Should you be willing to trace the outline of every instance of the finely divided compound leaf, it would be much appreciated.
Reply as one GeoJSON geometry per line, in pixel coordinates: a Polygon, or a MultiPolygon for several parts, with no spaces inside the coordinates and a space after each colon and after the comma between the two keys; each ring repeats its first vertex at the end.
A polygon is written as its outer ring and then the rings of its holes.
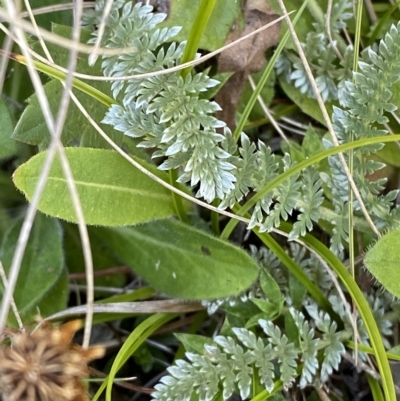
{"type": "MultiPolygon", "coordinates": [[[[174,214],[170,191],[154,181],[139,171],[117,153],[110,150],[82,148],[66,148],[65,151],[71,167],[87,224],[108,226],[129,225],[169,216],[174,214]]],[[[76,222],[76,215],[59,159],[56,158],[49,175],[39,206],[39,210],[46,214],[72,222],[76,222]]],[[[16,170],[13,177],[15,185],[31,200],[46,156],[45,151],[35,156],[16,170]]],[[[140,163],[159,177],[167,181],[167,175],[141,160],[140,163]]]]}
{"type": "Polygon", "coordinates": [[[388,232],[388,233],[377,241],[373,247],[367,251],[364,261],[365,266],[383,286],[389,292],[399,298],[400,298],[400,277],[399,262],[400,227],[388,232]]]}
{"type": "MultiPolygon", "coordinates": [[[[112,235],[108,235],[108,244],[122,262],[132,267],[138,275],[144,279],[157,290],[172,297],[201,300],[226,297],[238,294],[251,286],[258,276],[258,267],[249,255],[239,248],[229,243],[213,237],[204,232],[171,219],[163,219],[129,228],[118,228],[112,230],[112,235]]],[[[110,229],[103,229],[98,229],[109,233],[110,229]]]]}
{"type": "MultiPolygon", "coordinates": [[[[32,319],[32,313],[37,315],[37,307],[46,305],[46,310],[39,310],[43,317],[65,308],[68,296],[67,283],[64,273],[64,260],[62,246],[62,232],[59,222],[38,214],[35,220],[25,253],[14,294],[14,299],[21,316],[28,320],[32,319]],[[59,289],[56,298],[54,292],[55,288],[59,289]]],[[[10,267],[21,228],[22,223],[19,219],[4,237],[0,251],[0,258],[7,273],[10,267]]]]}

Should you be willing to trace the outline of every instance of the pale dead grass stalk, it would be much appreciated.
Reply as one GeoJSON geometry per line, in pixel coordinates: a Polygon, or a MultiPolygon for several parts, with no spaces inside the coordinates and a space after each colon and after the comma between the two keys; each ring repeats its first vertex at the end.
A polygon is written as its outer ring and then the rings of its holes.
{"type": "MultiPolygon", "coordinates": [[[[10,303],[12,311],[14,315],[20,330],[25,331],[18,309],[12,296],[10,302],[10,303]]],[[[4,288],[8,288],[8,282],[7,277],[2,263],[0,260],[0,275],[4,288]]]]}
{"type": "MultiPolygon", "coordinates": [[[[170,68],[148,73],[138,74],[123,76],[116,76],[112,77],[91,75],[73,72],[73,76],[76,78],[95,81],[105,81],[110,82],[117,81],[121,81],[133,79],[142,79],[172,73],[189,67],[193,67],[199,65],[228,49],[270,27],[284,19],[286,14],[248,34],[212,52],[200,57],[199,58],[170,68]]],[[[112,55],[121,54],[132,50],[132,48],[118,49],[114,49],[102,48],[100,47],[97,52],[98,55],[112,55]]],[[[30,53],[38,60],[62,72],[67,73],[67,69],[51,62],[45,58],[34,52],[30,48],[30,53]]],[[[93,50],[93,46],[87,46],[85,53],[89,53],[93,50]]],[[[66,42],[63,47],[69,48],[69,43],[66,42]]],[[[47,33],[46,36],[50,38],[53,33],[47,33]]],[[[2,30],[7,33],[7,28],[1,27],[2,30]]],[[[58,34],[54,41],[58,40],[58,34]]],[[[289,15],[293,12],[291,12],[286,15],[289,15]]]]}
{"type": "MultiPolygon", "coordinates": [[[[53,141],[50,145],[44,164],[42,173],[39,178],[37,186],[34,193],[32,201],[28,206],[27,212],[25,217],[17,243],[15,252],[13,258],[8,279],[9,283],[4,292],[0,312],[0,333],[3,332],[6,322],[11,301],[25,250],[27,244],[41,194],[43,190],[50,170],[51,164],[56,153],[57,147],[57,142],[53,141]]],[[[15,27],[15,34],[20,43],[21,50],[27,59],[27,67],[37,94],[38,98],[43,104],[48,106],[43,108],[43,113],[46,120],[49,124],[49,128],[55,128],[54,123],[42,85],[38,74],[33,65],[23,31],[19,27],[15,27]]],[[[7,16],[9,20],[17,19],[17,11],[12,0],[5,0],[8,12],[7,16]]],[[[53,129],[49,130],[53,133],[53,129]]]]}
{"type": "MultiPolygon", "coordinates": [[[[94,287],[93,268],[93,261],[89,237],[80,200],[69,164],[63,148],[60,141],[59,154],[65,176],[77,218],[83,253],[85,266],[87,293],[87,309],[83,341],[83,348],[89,348],[91,330],[93,319],[94,287]]],[[[77,49],[71,49],[69,55],[68,76],[67,74],[66,83],[62,82],[64,90],[57,119],[65,121],[66,116],[72,92],[73,71],[75,71],[77,58],[77,49]]],[[[83,3],[79,0],[76,4],[74,19],[74,24],[72,34],[72,40],[78,44],[80,37],[80,23],[82,15],[83,3]]],[[[53,62],[53,60],[43,40],[40,36],[40,33],[37,29],[37,35],[43,49],[48,59],[53,62]]],[[[26,6],[31,19],[32,24],[37,28],[36,22],[30,8],[29,1],[25,0],[26,6]]]]}
{"type": "Polygon", "coordinates": [[[3,88],[7,71],[8,63],[9,63],[9,59],[8,55],[12,48],[14,42],[10,36],[6,35],[5,40],[3,43],[3,49],[4,55],[1,59],[0,64],[0,95],[3,91],[3,88]]]}
{"type": "MultiPolygon", "coordinates": [[[[66,3],[47,6],[37,8],[32,10],[33,15],[37,16],[38,15],[47,14],[53,12],[63,11],[73,9],[76,7],[75,3],[71,2],[72,3],[66,3]]],[[[87,8],[94,7],[96,3],[94,2],[84,2],[83,7],[83,8],[87,8]]],[[[29,12],[27,11],[23,11],[19,13],[19,18],[24,18],[29,16],[29,12]]],[[[0,18],[0,22],[5,22],[8,20],[0,18]]]]}
{"type": "MultiPolygon", "coordinates": [[[[77,216],[78,224],[83,246],[87,274],[88,296],[88,315],[86,320],[83,346],[87,348],[89,344],[90,334],[92,323],[93,288],[93,266],[90,248],[90,243],[79,199],[71,171],[60,140],[62,129],[66,116],[70,97],[69,93],[72,86],[73,74],[69,73],[66,78],[57,119],[54,121],[45,92],[37,72],[32,65],[32,60],[22,31],[16,26],[15,32],[24,55],[27,61],[27,66],[45,118],[46,123],[51,134],[52,138],[43,168],[31,203],[26,214],[17,244],[10,270],[9,284],[5,290],[0,311],[0,333],[4,328],[8,313],[23,257],[36,212],[38,203],[46,182],[56,152],[58,152],[77,216]]],[[[78,0],[73,30],[72,39],[75,43],[79,42],[82,7],[82,1],[78,0]]],[[[68,68],[71,73],[76,67],[77,49],[71,49],[68,68]]],[[[17,13],[12,1],[6,0],[10,19],[13,20],[17,13]]],[[[41,40],[39,30],[33,18],[33,25],[36,29],[39,40],[41,40]]],[[[42,40],[43,49],[47,50],[42,40]]],[[[30,8],[28,2],[27,7],[29,13],[30,8]]]]}
{"type": "Polygon", "coordinates": [[[328,37],[329,42],[332,48],[340,60],[343,60],[343,57],[332,38],[331,29],[331,16],[333,4],[333,0],[328,0],[328,3],[326,17],[325,21],[326,23],[326,29],[328,37]]]}
{"type": "MultiPolygon", "coordinates": [[[[93,46],[84,44],[78,42],[74,42],[74,40],[65,38],[61,36],[48,31],[40,27],[38,27],[39,34],[44,40],[69,50],[76,49],[73,51],[78,51],[89,55],[93,50],[93,46]]],[[[0,7],[0,19],[11,23],[14,27],[19,29],[19,32],[24,31],[35,36],[37,35],[37,31],[32,23],[21,19],[17,13],[11,15],[4,9],[0,7]]],[[[119,55],[131,52],[136,49],[131,47],[129,48],[117,49],[99,48],[99,54],[110,55],[119,55]]],[[[10,0],[5,0],[6,4],[8,4],[10,0]]]]}

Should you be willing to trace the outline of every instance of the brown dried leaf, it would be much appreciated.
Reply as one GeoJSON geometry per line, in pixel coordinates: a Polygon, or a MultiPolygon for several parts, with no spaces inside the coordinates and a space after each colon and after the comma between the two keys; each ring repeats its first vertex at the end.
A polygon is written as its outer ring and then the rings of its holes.
{"type": "MultiPolygon", "coordinates": [[[[221,54],[218,63],[218,72],[236,72],[232,76],[219,92],[216,97],[216,101],[219,103],[223,110],[217,113],[217,117],[221,120],[226,122],[229,127],[233,130],[235,126],[235,117],[236,107],[242,93],[246,81],[249,74],[261,70],[264,64],[265,59],[264,54],[266,50],[277,42],[279,36],[280,26],[280,22],[271,27],[239,43],[238,45],[228,49],[221,54]]],[[[245,26],[242,32],[239,31],[239,26],[234,26],[225,43],[227,44],[254,31],[271,22],[279,17],[265,0],[247,0],[244,11],[245,26]]]]}

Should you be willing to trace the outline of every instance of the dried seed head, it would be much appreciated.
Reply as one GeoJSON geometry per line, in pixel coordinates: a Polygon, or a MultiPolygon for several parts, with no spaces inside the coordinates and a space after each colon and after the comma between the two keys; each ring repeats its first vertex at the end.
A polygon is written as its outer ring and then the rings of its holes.
{"type": "Polygon", "coordinates": [[[12,333],[11,338],[11,344],[0,348],[0,390],[4,401],[88,401],[85,388],[81,380],[88,376],[88,361],[104,356],[104,349],[100,347],[94,347],[86,350],[76,344],[71,343],[74,334],[81,326],[80,321],[76,320],[55,328],[49,325],[42,327],[31,333],[12,333]]]}

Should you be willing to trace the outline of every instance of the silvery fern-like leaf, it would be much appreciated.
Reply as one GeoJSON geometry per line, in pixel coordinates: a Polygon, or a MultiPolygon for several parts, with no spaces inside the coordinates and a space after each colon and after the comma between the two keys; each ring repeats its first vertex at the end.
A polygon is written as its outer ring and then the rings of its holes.
{"type": "Polygon", "coordinates": [[[331,22],[331,32],[335,31],[338,32],[346,27],[344,21],[349,19],[353,17],[352,9],[353,5],[352,1],[348,0],[339,0],[332,6],[331,21],[336,22],[334,23],[331,22]]]}
{"type": "MultiPolygon", "coordinates": [[[[357,334],[359,343],[370,346],[369,335],[364,322],[358,315],[350,315],[348,311],[351,311],[351,305],[347,302],[345,306],[341,299],[338,295],[330,295],[328,299],[332,306],[334,312],[338,314],[343,322],[346,330],[350,332],[354,332],[354,319],[356,320],[357,334]]],[[[363,361],[367,360],[365,353],[359,351],[358,355],[363,361]]],[[[387,340],[382,335],[382,339],[384,343],[388,344],[387,340]]],[[[377,318],[378,323],[379,318],[377,318]]]]}
{"type": "Polygon", "coordinates": [[[314,329],[310,327],[309,323],[305,319],[304,315],[293,308],[290,308],[290,312],[298,328],[301,339],[302,340],[300,346],[302,352],[301,357],[301,361],[304,363],[300,380],[300,387],[303,388],[308,384],[313,383],[319,365],[317,357],[317,347],[320,340],[315,337],[314,329]]]}
{"type": "Polygon", "coordinates": [[[343,344],[340,340],[340,335],[336,332],[337,326],[335,322],[332,322],[328,332],[324,333],[323,340],[327,340],[330,344],[324,350],[324,359],[322,363],[321,370],[321,380],[324,381],[328,380],[329,376],[332,374],[333,370],[337,370],[343,354],[345,353],[345,348],[343,344]]]}
{"type": "Polygon", "coordinates": [[[297,361],[296,361],[298,352],[293,343],[289,343],[287,336],[281,333],[280,329],[271,322],[261,319],[258,322],[268,336],[274,352],[280,363],[280,379],[282,380],[284,387],[289,387],[297,375],[296,366],[297,368],[297,361]]]}
{"type": "MultiPolygon", "coordinates": [[[[324,23],[318,22],[312,23],[314,30],[309,30],[304,43],[302,43],[303,50],[315,76],[318,89],[324,101],[335,100],[338,98],[339,88],[343,85],[343,81],[348,75],[352,67],[351,63],[343,63],[338,57],[333,47],[336,43],[332,44],[328,36],[325,22],[326,16],[323,18],[324,23]],[[343,68],[337,68],[340,63],[343,68]]],[[[308,78],[303,65],[298,55],[286,50],[280,56],[275,66],[276,70],[279,75],[283,76],[286,81],[290,82],[304,94],[311,98],[315,97],[314,92],[308,78]]],[[[331,33],[339,34],[340,31],[346,27],[346,20],[352,17],[352,9],[351,2],[347,0],[339,0],[334,3],[329,17],[331,33]]],[[[344,57],[348,60],[347,53],[344,57]]]]}
{"type": "Polygon", "coordinates": [[[254,176],[257,169],[257,164],[256,164],[258,153],[257,153],[255,144],[250,142],[249,138],[244,134],[242,132],[241,139],[241,147],[239,148],[240,156],[235,163],[236,169],[234,173],[236,180],[235,186],[232,190],[226,197],[219,207],[222,209],[228,207],[232,208],[236,203],[241,201],[250,191],[253,185],[254,176]]]}
{"type": "Polygon", "coordinates": [[[344,243],[348,241],[348,209],[347,205],[339,198],[333,198],[334,210],[337,217],[331,222],[334,224],[330,241],[331,245],[331,250],[337,255],[342,255],[344,250],[344,243]]]}
{"type": "Polygon", "coordinates": [[[224,140],[221,143],[222,148],[230,155],[232,156],[226,160],[233,163],[234,164],[236,164],[239,158],[234,154],[236,154],[238,150],[238,146],[236,141],[230,129],[226,126],[223,129],[224,140]]]}
{"type": "Polygon", "coordinates": [[[264,385],[267,390],[272,391],[274,384],[273,380],[275,376],[273,363],[271,362],[275,357],[275,353],[273,352],[271,344],[265,345],[262,339],[256,337],[254,333],[242,328],[234,328],[233,330],[238,339],[248,348],[251,350],[252,361],[259,370],[258,373],[260,378],[260,382],[264,385]]]}
{"type": "Polygon", "coordinates": [[[270,231],[275,227],[279,227],[280,223],[280,219],[287,220],[290,215],[291,215],[297,204],[298,197],[300,196],[299,189],[302,183],[298,181],[297,182],[298,176],[297,174],[292,176],[284,183],[280,185],[276,188],[276,202],[274,207],[266,218],[262,224],[260,228],[260,232],[270,231]]]}
{"type": "MultiPolygon", "coordinates": [[[[106,0],[97,0],[94,9],[88,9],[83,13],[82,18],[81,26],[89,30],[94,31],[96,26],[100,23],[102,18],[104,6],[105,6],[106,0]]],[[[112,7],[112,12],[118,10],[122,8],[126,1],[127,0],[114,0],[112,7]]],[[[108,26],[112,24],[112,17],[108,22],[108,26]]],[[[90,42],[94,44],[94,41],[90,42]]]]}
{"type": "MultiPolygon", "coordinates": [[[[263,188],[267,183],[277,177],[279,170],[279,163],[276,159],[275,155],[272,153],[271,148],[267,147],[263,142],[259,141],[258,143],[257,162],[257,166],[253,180],[253,187],[257,192],[263,188]]],[[[269,209],[264,209],[265,205],[269,203],[269,201],[265,199],[265,201],[261,201],[261,206],[267,213],[269,209]]],[[[268,195],[265,197],[268,198],[268,195]]]]}
{"type": "MultiPolygon", "coordinates": [[[[268,147],[260,141],[258,143],[259,150],[257,153],[257,167],[254,176],[253,183],[255,191],[260,191],[266,184],[277,176],[279,171],[279,163],[276,159],[270,148],[268,147]]],[[[263,212],[268,214],[270,211],[270,207],[273,201],[273,190],[267,194],[255,205],[248,228],[250,229],[254,227],[257,223],[261,224],[264,220],[263,212]]]]}
{"type": "Polygon", "coordinates": [[[112,105],[102,122],[111,125],[117,130],[122,132],[126,135],[135,138],[144,138],[144,142],[142,142],[137,146],[144,147],[153,147],[161,144],[162,135],[166,127],[159,120],[159,116],[154,114],[148,117],[142,107],[136,107],[136,103],[131,103],[128,107],[124,108],[119,105],[112,105]],[[151,141],[151,146],[145,143],[151,141]]]}
{"type": "MultiPolygon", "coordinates": [[[[233,157],[220,146],[226,138],[215,130],[226,126],[212,115],[221,108],[217,103],[199,98],[198,94],[216,85],[217,81],[209,78],[205,73],[189,74],[184,78],[176,72],[168,75],[164,74],[123,81],[113,81],[112,88],[114,97],[118,97],[122,90],[125,95],[122,101],[122,106],[113,106],[107,114],[103,122],[112,125],[129,136],[145,138],[139,145],[148,148],[152,146],[157,148],[152,157],[168,156],[166,160],[158,167],[165,169],[183,167],[183,172],[179,178],[179,182],[188,182],[193,186],[200,185],[196,195],[211,203],[218,196],[222,201],[235,186],[236,179],[233,173],[236,167],[229,161],[233,157]]],[[[128,49],[115,56],[103,56],[102,67],[105,75],[114,77],[138,74],[150,73],[177,65],[183,53],[184,44],[171,44],[166,48],[161,46],[179,32],[179,28],[157,28],[158,24],[164,19],[165,15],[151,13],[152,7],[127,2],[114,7],[109,17],[110,24],[104,38],[106,47],[128,49]]],[[[95,42],[96,33],[91,41],[95,42]]]]}
{"type": "Polygon", "coordinates": [[[215,342],[222,347],[223,351],[230,356],[230,369],[236,373],[235,380],[237,383],[240,393],[241,397],[245,399],[249,396],[251,388],[251,377],[253,373],[253,369],[251,366],[252,360],[252,356],[250,352],[244,350],[233,338],[229,337],[218,336],[214,338],[215,342]]]}
{"type": "Polygon", "coordinates": [[[320,215],[319,208],[324,200],[322,186],[322,182],[315,167],[309,167],[303,171],[301,178],[303,182],[301,188],[302,197],[302,202],[298,202],[299,205],[298,210],[301,212],[289,236],[289,241],[305,235],[307,230],[311,231],[313,227],[313,222],[318,222],[320,215]]]}
{"type": "Polygon", "coordinates": [[[210,353],[211,359],[215,365],[221,382],[223,386],[223,398],[227,399],[235,392],[236,388],[235,384],[236,382],[236,376],[235,372],[232,368],[231,362],[225,353],[221,351],[218,347],[205,345],[205,349],[210,353]]]}
{"type": "Polygon", "coordinates": [[[333,283],[331,278],[327,270],[323,265],[320,260],[315,254],[311,254],[307,261],[306,265],[304,269],[308,277],[322,290],[326,293],[333,287],[333,283]]]}
{"type": "Polygon", "coordinates": [[[373,315],[383,339],[384,344],[387,349],[392,348],[389,339],[393,334],[393,323],[384,315],[388,308],[387,304],[382,295],[380,296],[376,293],[374,294],[370,294],[366,297],[369,304],[372,310],[373,315]]]}
{"type": "Polygon", "coordinates": [[[345,348],[340,339],[340,333],[337,332],[337,324],[331,320],[331,318],[328,313],[319,311],[315,305],[311,304],[306,306],[307,311],[314,320],[317,328],[323,333],[322,339],[327,341],[328,345],[324,350],[324,358],[321,367],[320,377],[322,381],[326,381],[333,371],[338,369],[342,356],[345,352],[345,348]]]}
{"type": "Polygon", "coordinates": [[[188,400],[192,397],[208,401],[218,396],[227,401],[235,393],[239,393],[242,399],[248,398],[251,394],[251,389],[255,387],[254,379],[266,389],[272,391],[274,387],[274,379],[279,378],[285,387],[289,387],[301,372],[300,385],[303,387],[310,383],[314,384],[319,382],[317,370],[321,369],[321,379],[326,380],[329,373],[338,366],[344,348],[339,339],[339,335],[336,331],[336,324],[332,322],[328,314],[319,312],[315,304],[309,304],[307,309],[322,333],[322,341],[316,337],[315,331],[302,313],[291,308],[290,310],[299,333],[299,345],[290,342],[280,328],[270,321],[259,319],[259,326],[263,329],[266,336],[261,338],[251,331],[244,328],[232,328],[235,337],[229,337],[220,335],[215,337],[213,345],[205,344],[203,354],[185,353],[189,361],[177,360],[175,366],[168,368],[169,375],[162,378],[153,394],[154,400],[188,400]],[[324,349],[324,358],[320,367],[317,357],[317,351],[324,349]],[[300,359],[302,366],[297,366],[300,359]]]}
{"type": "MultiPolygon", "coordinates": [[[[293,175],[285,182],[266,195],[256,204],[249,224],[249,228],[254,227],[257,223],[261,224],[260,232],[270,231],[273,227],[279,227],[281,217],[286,221],[292,213],[297,204],[296,199],[299,195],[299,190],[301,183],[297,181],[298,175],[293,175]],[[271,211],[270,207],[275,199],[276,203],[271,211]],[[264,221],[263,211],[268,214],[264,221]]],[[[262,189],[264,183],[266,184],[269,180],[275,178],[279,165],[275,160],[274,156],[270,154],[270,149],[260,144],[260,148],[258,160],[259,169],[255,177],[256,187],[262,189]]],[[[289,153],[285,155],[282,160],[283,170],[287,170],[292,165],[289,153]]]]}
{"type": "MultiPolygon", "coordinates": [[[[301,185],[301,182],[297,181],[299,174],[293,175],[284,183],[275,188],[274,193],[274,197],[276,201],[273,209],[269,213],[265,220],[261,225],[260,232],[270,231],[273,227],[279,227],[280,223],[280,218],[287,220],[292,213],[297,204],[297,200],[299,196],[299,189],[301,185]]],[[[282,159],[283,171],[287,170],[293,165],[291,161],[290,155],[286,153],[282,159]]]]}
{"type": "MultiPolygon", "coordinates": [[[[364,60],[359,63],[359,71],[353,74],[353,81],[347,81],[341,90],[340,107],[334,107],[332,118],[335,130],[341,143],[365,137],[373,137],[379,135],[385,135],[388,131],[374,127],[374,124],[385,124],[388,120],[384,113],[393,112],[397,107],[391,102],[392,94],[390,87],[400,80],[399,72],[400,48],[400,24],[392,26],[379,45],[379,54],[370,48],[362,54],[364,60]]],[[[393,203],[392,196],[381,195],[385,182],[379,179],[374,181],[366,174],[382,166],[369,162],[366,156],[379,150],[382,146],[380,144],[359,149],[354,152],[354,168],[353,177],[365,205],[374,223],[379,226],[386,222],[386,228],[393,224],[392,215],[393,203]]],[[[330,157],[329,161],[334,185],[334,195],[340,195],[342,206],[336,197],[334,201],[335,207],[338,212],[348,209],[348,188],[345,184],[347,180],[343,168],[337,157],[330,157]]],[[[335,253],[344,249],[339,243],[344,237],[343,227],[336,227],[331,240],[335,253]]],[[[353,201],[354,211],[361,210],[358,201],[353,201]]]]}

